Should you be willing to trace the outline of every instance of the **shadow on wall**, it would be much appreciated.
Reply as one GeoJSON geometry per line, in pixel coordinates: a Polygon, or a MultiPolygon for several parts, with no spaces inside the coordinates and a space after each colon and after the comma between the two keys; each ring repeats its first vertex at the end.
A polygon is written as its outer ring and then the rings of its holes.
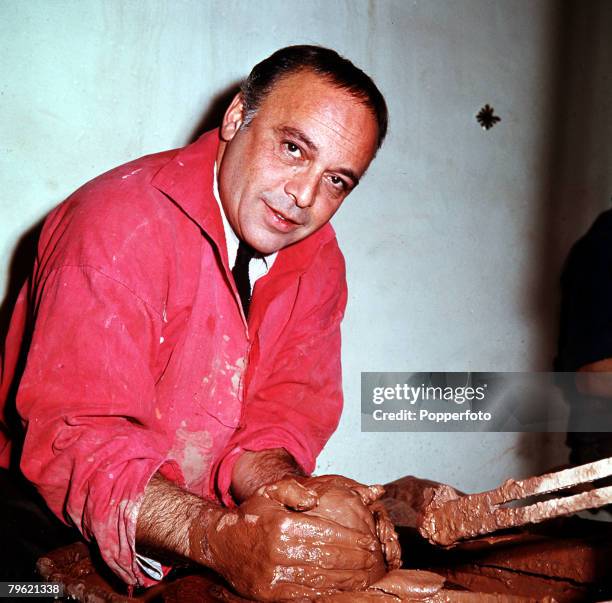
{"type": "Polygon", "coordinates": [[[240,90],[240,82],[235,82],[216,95],[212,100],[207,110],[192,132],[187,143],[192,143],[203,134],[208,131],[219,126],[221,123],[226,110],[235,96],[240,90]]]}
{"type": "MultiPolygon", "coordinates": [[[[5,358],[6,339],[13,310],[20,291],[32,271],[37,251],[37,245],[44,218],[30,228],[20,239],[14,251],[10,262],[6,296],[0,307],[0,345],[1,357],[5,358]]],[[[23,427],[15,407],[15,396],[20,376],[25,365],[24,351],[27,347],[27,341],[19,355],[17,362],[16,378],[11,382],[8,391],[8,403],[4,409],[4,416],[0,415],[0,419],[5,419],[5,424],[0,420],[0,430],[7,429],[14,443],[11,452],[11,465],[17,467],[19,463],[23,427]]],[[[0,370],[5,368],[0,364],[0,370]]]]}
{"type": "Polygon", "coordinates": [[[41,231],[44,219],[43,218],[22,235],[12,255],[9,271],[6,296],[0,307],[0,343],[3,357],[6,336],[13,309],[21,288],[31,273],[36,255],[39,236],[41,231]]]}

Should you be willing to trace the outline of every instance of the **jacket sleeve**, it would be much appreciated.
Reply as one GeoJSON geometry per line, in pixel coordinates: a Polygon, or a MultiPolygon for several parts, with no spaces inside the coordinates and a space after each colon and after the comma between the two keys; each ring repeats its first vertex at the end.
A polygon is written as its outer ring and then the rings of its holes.
{"type": "Polygon", "coordinates": [[[288,320],[277,342],[271,343],[257,339],[252,348],[249,362],[253,367],[246,388],[245,403],[239,429],[234,434],[219,461],[213,466],[211,484],[216,485],[218,495],[227,506],[234,505],[230,490],[234,464],[243,452],[283,448],[292,455],[300,467],[308,474],[314,470],[317,457],[338,425],[343,405],[341,369],[341,338],[340,325],[346,305],[347,295],[344,261],[335,241],[325,253],[321,253],[296,285],[297,295],[288,320]]]}
{"type": "Polygon", "coordinates": [[[31,345],[17,398],[18,410],[27,427],[21,464],[23,473],[38,489],[56,515],[79,528],[87,539],[96,541],[107,564],[128,584],[149,584],[153,582],[142,574],[135,557],[135,536],[137,516],[146,485],[154,473],[159,470],[171,479],[181,482],[180,469],[172,462],[166,462],[167,445],[164,437],[152,427],[152,415],[155,411],[155,393],[150,361],[159,340],[162,319],[154,310],[125,285],[95,268],[83,264],[52,269],[38,284],[33,301],[35,316],[31,345]]]}

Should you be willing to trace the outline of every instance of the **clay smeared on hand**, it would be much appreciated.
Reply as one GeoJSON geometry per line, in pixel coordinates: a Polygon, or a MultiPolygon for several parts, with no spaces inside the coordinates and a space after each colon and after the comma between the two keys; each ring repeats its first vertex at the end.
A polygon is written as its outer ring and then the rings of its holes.
{"type": "Polygon", "coordinates": [[[265,495],[290,508],[304,511],[308,514],[331,520],[339,524],[364,534],[375,536],[380,545],[383,563],[380,563],[380,556],[376,553],[378,560],[371,577],[370,583],[385,573],[381,570],[398,569],[401,565],[401,551],[394,527],[384,506],[379,501],[385,491],[381,485],[366,486],[343,476],[335,475],[285,479],[266,487],[262,490],[265,495]]]}
{"type": "Polygon", "coordinates": [[[368,573],[367,581],[363,584],[363,588],[381,578],[386,572],[386,566],[381,542],[379,543],[375,519],[373,514],[364,503],[364,499],[370,501],[372,497],[366,493],[362,494],[347,486],[346,479],[339,476],[323,476],[319,478],[309,478],[304,484],[317,494],[317,504],[304,513],[308,515],[332,521],[353,531],[356,537],[360,534],[366,537],[371,537],[376,545],[371,552],[373,564],[368,573]]]}
{"type": "Polygon", "coordinates": [[[299,479],[302,486],[317,496],[317,503],[305,512],[309,514],[329,519],[354,531],[375,536],[380,546],[382,556],[376,551],[377,563],[372,572],[370,583],[374,582],[390,570],[401,567],[401,551],[395,529],[384,506],[379,502],[385,491],[381,485],[366,486],[343,476],[335,475],[326,475],[299,479]]]}
{"type": "MultiPolygon", "coordinates": [[[[196,528],[191,538],[191,552],[193,557],[222,575],[238,593],[251,598],[264,601],[302,598],[311,599],[340,590],[362,590],[386,573],[382,546],[378,539],[375,517],[365,506],[361,495],[339,486],[336,480],[313,478],[318,481],[298,484],[292,480],[283,480],[270,487],[264,487],[235,510],[220,510],[201,522],[206,527],[200,534],[196,528]]],[[[375,496],[371,493],[363,493],[367,501],[375,496]]]]}

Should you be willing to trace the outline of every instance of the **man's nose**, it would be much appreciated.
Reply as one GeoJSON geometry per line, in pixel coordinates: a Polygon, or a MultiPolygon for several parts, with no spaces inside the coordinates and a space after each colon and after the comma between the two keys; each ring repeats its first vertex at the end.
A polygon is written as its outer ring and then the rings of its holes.
{"type": "Polygon", "coordinates": [[[312,206],[315,201],[318,188],[319,179],[317,174],[304,171],[305,172],[294,173],[285,186],[285,192],[294,199],[295,204],[302,209],[312,206]]]}

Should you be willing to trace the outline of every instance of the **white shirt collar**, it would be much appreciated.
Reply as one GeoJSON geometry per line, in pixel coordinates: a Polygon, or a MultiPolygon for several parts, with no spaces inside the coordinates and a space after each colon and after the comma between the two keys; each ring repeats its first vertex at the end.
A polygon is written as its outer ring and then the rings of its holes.
{"type": "MultiPolygon", "coordinates": [[[[218,205],[222,219],[227,250],[229,267],[233,268],[236,258],[239,243],[239,239],[232,228],[227,218],[219,195],[217,175],[217,165],[215,161],[213,172],[213,194],[218,205]]],[[[249,277],[252,288],[257,279],[265,275],[271,268],[279,252],[274,253],[266,256],[253,258],[249,264],[249,277]]]]}

